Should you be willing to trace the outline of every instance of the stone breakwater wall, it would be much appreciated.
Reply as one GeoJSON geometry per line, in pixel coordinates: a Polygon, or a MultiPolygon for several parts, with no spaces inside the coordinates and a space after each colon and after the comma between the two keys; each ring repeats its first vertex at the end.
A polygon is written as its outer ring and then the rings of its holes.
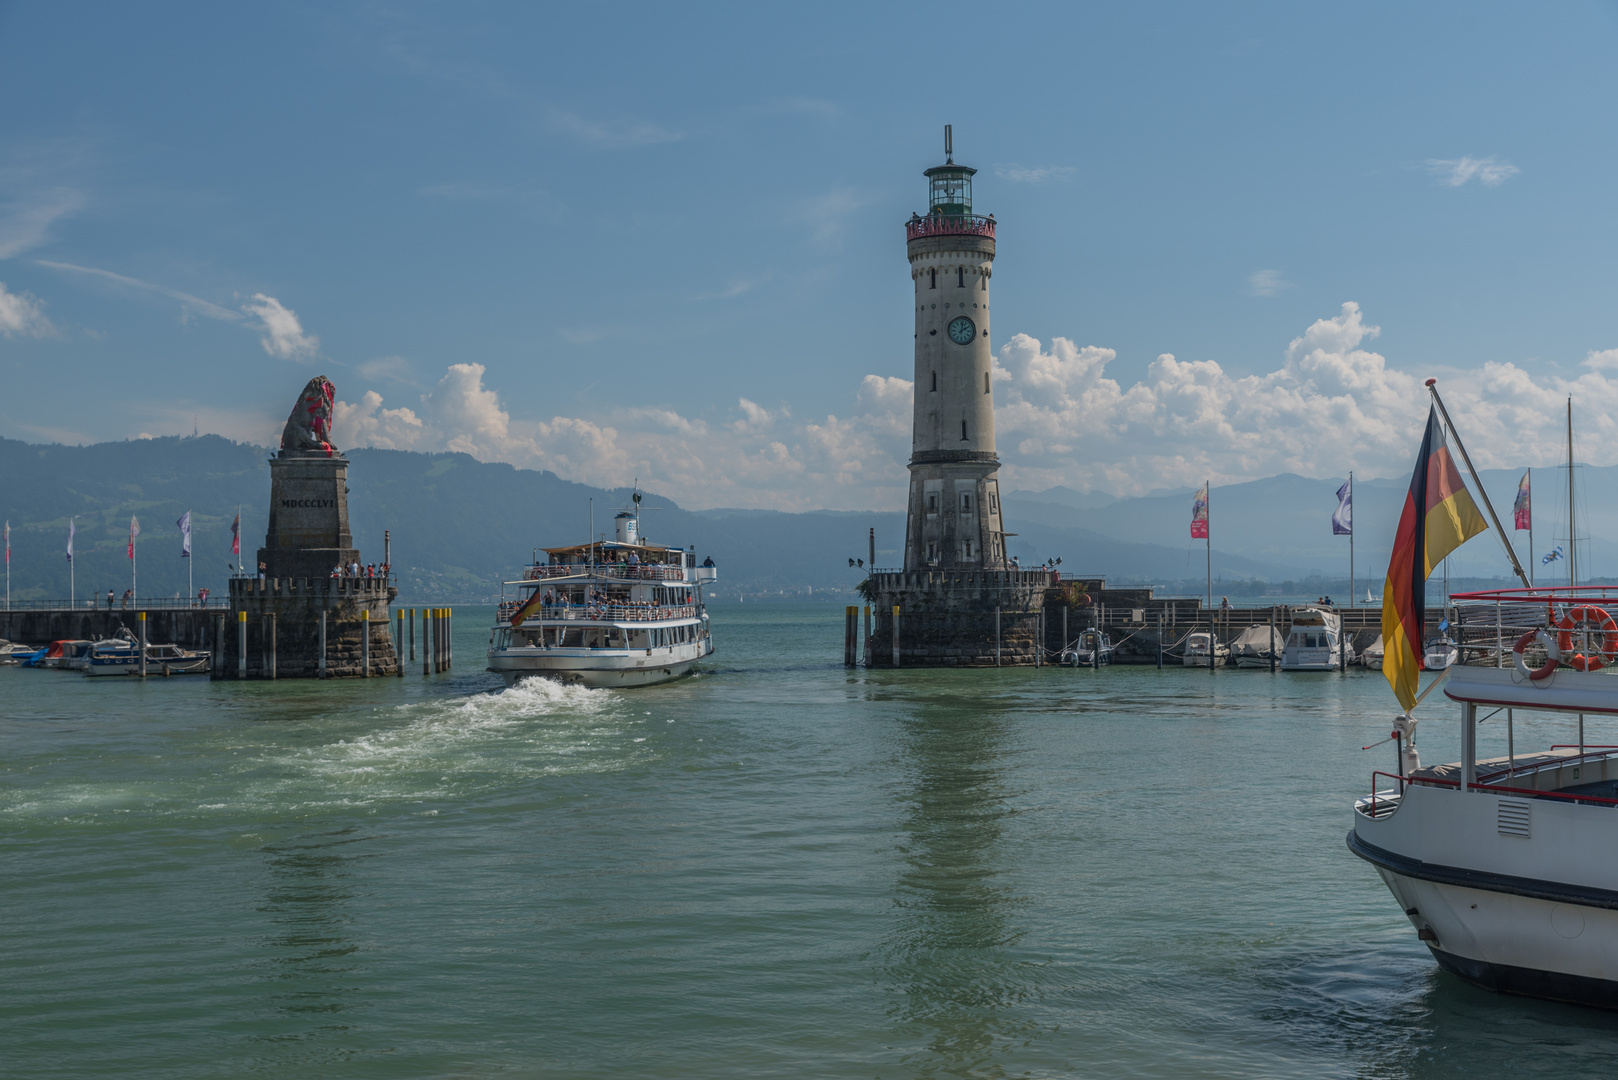
{"type": "Polygon", "coordinates": [[[884,667],[898,667],[970,667],[1034,665],[1037,657],[1043,599],[1052,576],[1044,570],[892,572],[873,574],[871,584],[874,594],[872,630],[866,653],[869,666],[884,667]],[[894,609],[899,608],[896,635],[894,609]]]}
{"type": "Polygon", "coordinates": [[[146,612],[147,642],[155,644],[174,644],[193,649],[211,649],[214,616],[222,613],[221,609],[152,609],[139,607],[91,609],[83,605],[76,607],[0,611],[0,638],[21,644],[40,645],[63,639],[101,640],[117,636],[124,627],[138,637],[139,630],[138,612],[146,612]]]}
{"type": "Polygon", "coordinates": [[[321,615],[325,615],[325,677],[360,677],[365,674],[366,637],[369,633],[369,675],[388,676],[400,674],[400,655],[393,638],[391,603],[398,591],[383,580],[328,578],[296,578],[240,579],[231,582],[230,611],[213,613],[214,655],[213,678],[223,680],[242,678],[242,648],[245,637],[245,679],[268,678],[273,664],[274,678],[319,678],[321,674],[321,615]]]}

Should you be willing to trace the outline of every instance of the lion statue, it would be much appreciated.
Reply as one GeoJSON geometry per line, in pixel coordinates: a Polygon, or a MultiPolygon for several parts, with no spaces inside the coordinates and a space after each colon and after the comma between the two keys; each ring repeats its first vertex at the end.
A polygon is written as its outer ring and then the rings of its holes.
{"type": "Polygon", "coordinates": [[[307,383],[292,411],[284,428],[281,443],[281,451],[311,451],[321,453],[329,457],[336,453],[336,448],[329,442],[335,396],[335,386],[326,376],[317,376],[307,383]]]}

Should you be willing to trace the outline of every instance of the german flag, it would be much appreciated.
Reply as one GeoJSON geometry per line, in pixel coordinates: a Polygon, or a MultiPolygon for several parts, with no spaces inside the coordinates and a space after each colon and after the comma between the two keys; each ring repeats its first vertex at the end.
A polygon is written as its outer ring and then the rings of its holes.
{"type": "Polygon", "coordinates": [[[1382,624],[1385,653],[1383,671],[1402,707],[1407,711],[1414,705],[1423,658],[1426,580],[1447,554],[1488,527],[1466,488],[1448,449],[1436,407],[1431,408],[1427,427],[1396,534],[1385,585],[1382,624]]]}

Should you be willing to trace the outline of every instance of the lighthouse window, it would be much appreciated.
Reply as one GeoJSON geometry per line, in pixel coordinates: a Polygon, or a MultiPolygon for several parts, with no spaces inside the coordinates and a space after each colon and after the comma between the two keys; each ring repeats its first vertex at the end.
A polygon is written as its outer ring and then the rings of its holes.
{"type": "Polygon", "coordinates": [[[930,271],[930,288],[936,289],[936,268],[932,268],[930,271]]]}
{"type": "Polygon", "coordinates": [[[958,266],[957,270],[958,276],[958,287],[964,287],[964,268],[958,266]]]}
{"type": "Polygon", "coordinates": [[[961,497],[961,509],[963,513],[969,513],[971,510],[971,495],[963,493],[961,497]]]}
{"type": "Polygon", "coordinates": [[[969,540],[964,540],[964,553],[966,558],[970,559],[972,556],[972,542],[969,540]]]}
{"type": "Polygon", "coordinates": [[[984,377],[984,394],[990,394],[990,377],[989,373],[985,372],[984,377]]]}
{"type": "Polygon", "coordinates": [[[967,427],[967,422],[963,419],[961,426],[962,434],[961,439],[964,441],[968,440],[967,427]]]}
{"type": "Polygon", "coordinates": [[[936,513],[938,509],[938,497],[936,493],[929,493],[927,499],[927,508],[929,513],[936,513]]]}
{"type": "Polygon", "coordinates": [[[935,561],[937,557],[937,545],[936,541],[928,541],[927,546],[927,559],[930,561],[935,561]]]}
{"type": "Polygon", "coordinates": [[[931,383],[931,390],[936,393],[937,389],[937,377],[936,372],[932,372],[931,383]]]}

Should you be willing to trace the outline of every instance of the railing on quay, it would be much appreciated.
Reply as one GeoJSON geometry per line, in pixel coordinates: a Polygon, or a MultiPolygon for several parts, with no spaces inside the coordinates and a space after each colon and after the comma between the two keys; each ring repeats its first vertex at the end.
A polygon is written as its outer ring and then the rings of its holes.
{"type": "Polygon", "coordinates": [[[597,562],[593,564],[548,564],[530,567],[524,574],[523,580],[531,581],[555,578],[593,575],[623,580],[671,581],[683,581],[685,577],[685,568],[667,564],[646,563],[638,564],[597,562]]]}
{"type": "Polygon", "coordinates": [[[992,215],[986,217],[978,215],[944,215],[913,216],[906,224],[907,241],[936,236],[950,236],[955,235],[995,237],[995,221],[992,215]]]}
{"type": "Polygon", "coordinates": [[[0,611],[66,611],[85,612],[90,611],[135,613],[141,611],[174,610],[230,610],[229,597],[211,595],[205,602],[195,597],[116,600],[110,607],[105,598],[73,602],[57,600],[13,600],[8,604],[0,603],[0,611]]]}
{"type": "MultiPolygon", "coordinates": [[[[589,605],[542,605],[528,616],[545,620],[571,621],[649,622],[694,618],[699,614],[697,605],[659,606],[593,604],[589,605]]],[[[516,601],[506,601],[498,606],[497,620],[507,623],[522,605],[516,601]]]]}

